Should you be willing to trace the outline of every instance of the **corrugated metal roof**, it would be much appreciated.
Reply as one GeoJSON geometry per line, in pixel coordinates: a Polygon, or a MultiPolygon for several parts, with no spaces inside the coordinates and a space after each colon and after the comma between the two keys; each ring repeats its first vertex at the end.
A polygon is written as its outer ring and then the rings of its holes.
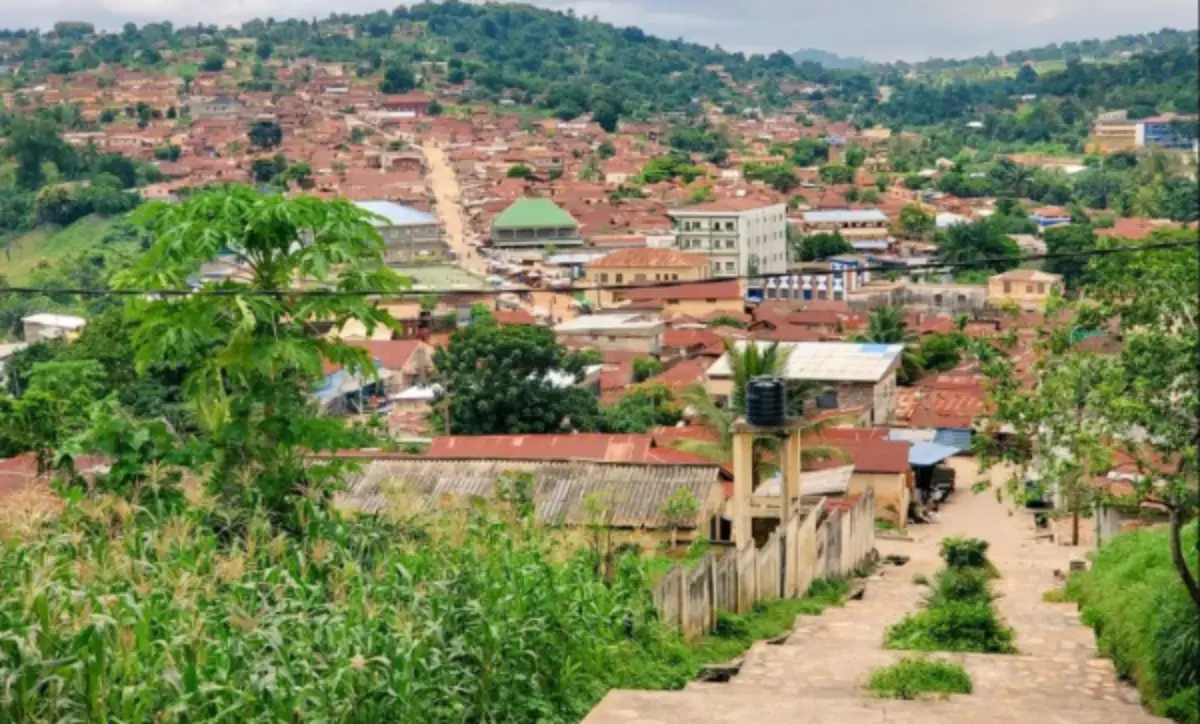
{"type": "Polygon", "coordinates": [[[969,429],[946,428],[937,430],[934,436],[933,442],[937,444],[956,448],[960,450],[969,450],[971,447],[971,442],[973,435],[973,431],[969,429]]]}
{"type": "Polygon", "coordinates": [[[679,489],[687,489],[703,507],[719,483],[717,465],[665,465],[619,464],[573,461],[457,460],[376,460],[366,465],[349,482],[347,492],[339,495],[339,504],[370,512],[386,511],[392,500],[406,500],[424,511],[434,512],[449,503],[463,504],[476,497],[491,498],[501,477],[507,473],[530,473],[533,477],[533,494],[537,520],[547,524],[583,524],[589,521],[584,501],[594,495],[611,509],[610,526],[625,528],[664,528],[669,524],[661,512],[666,500],[679,489]]]}
{"type": "MultiPolygon", "coordinates": [[[[896,362],[903,351],[903,345],[890,345],[824,342],[781,343],[781,352],[787,355],[783,376],[789,379],[802,380],[845,382],[876,382],[883,378],[896,362]]],[[[708,371],[708,377],[727,377],[731,374],[729,361],[726,353],[708,371]]],[[[764,349],[770,343],[756,342],[764,349]]],[[[745,342],[738,342],[738,349],[742,349],[745,342]]]]}
{"type": "Polygon", "coordinates": [[[523,198],[517,200],[494,219],[493,228],[515,229],[534,228],[575,228],[579,225],[573,217],[550,199],[538,198],[523,198]]]}
{"type": "Polygon", "coordinates": [[[927,442],[914,442],[909,451],[909,465],[924,466],[934,465],[959,452],[958,448],[927,442]]]}
{"type": "MultiPolygon", "coordinates": [[[[805,471],[801,473],[801,496],[839,495],[847,492],[854,470],[854,465],[844,465],[837,467],[815,471],[805,471]]],[[[777,475],[763,483],[752,493],[757,497],[779,497],[782,477],[777,475]]]]}
{"type": "Polygon", "coordinates": [[[430,214],[413,208],[388,201],[362,201],[354,202],[356,206],[365,211],[384,217],[387,221],[386,223],[376,219],[371,220],[377,226],[416,226],[437,224],[437,218],[430,214]]]}
{"type": "Polygon", "coordinates": [[[885,222],[889,220],[886,214],[877,209],[863,209],[861,210],[820,210],[803,212],[802,217],[805,223],[840,223],[863,222],[885,222]]]}

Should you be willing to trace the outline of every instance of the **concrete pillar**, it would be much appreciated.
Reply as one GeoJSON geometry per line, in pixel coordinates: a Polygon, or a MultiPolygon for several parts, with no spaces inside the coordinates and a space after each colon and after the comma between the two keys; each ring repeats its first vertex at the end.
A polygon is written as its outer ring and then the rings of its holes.
{"type": "Polygon", "coordinates": [[[781,484],[781,510],[780,514],[781,526],[785,528],[791,516],[794,504],[801,496],[801,436],[799,426],[794,426],[788,433],[781,450],[782,458],[780,468],[782,477],[781,484]]]}
{"type": "Polygon", "coordinates": [[[753,482],[753,467],[752,460],[754,435],[751,429],[743,423],[736,423],[732,433],[733,451],[733,469],[734,485],[733,508],[734,517],[733,526],[733,539],[736,547],[740,547],[747,544],[753,545],[752,528],[750,505],[753,482]]]}

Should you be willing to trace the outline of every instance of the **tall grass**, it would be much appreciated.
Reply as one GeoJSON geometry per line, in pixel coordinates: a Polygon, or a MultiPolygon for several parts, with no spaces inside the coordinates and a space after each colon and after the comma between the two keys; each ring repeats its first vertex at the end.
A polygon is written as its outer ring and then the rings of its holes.
{"type": "Polygon", "coordinates": [[[305,539],[285,537],[264,520],[253,520],[245,539],[223,540],[195,513],[147,523],[121,504],[72,508],[33,537],[5,543],[0,558],[0,721],[240,722],[245,721],[414,722],[576,722],[609,688],[636,682],[651,688],[681,686],[692,671],[688,647],[658,623],[637,559],[623,558],[612,581],[600,576],[590,555],[559,549],[549,536],[515,522],[473,511],[443,528],[402,525],[382,519],[310,518],[305,539]]]}
{"type": "MultiPolygon", "coordinates": [[[[1159,713],[1189,724],[1200,722],[1200,613],[1187,594],[1171,561],[1168,533],[1164,528],[1123,533],[1097,552],[1090,570],[1073,576],[1068,584],[1068,597],[1080,603],[1083,621],[1095,629],[1100,649],[1112,659],[1118,672],[1136,683],[1144,699],[1159,713]]],[[[1197,525],[1194,521],[1183,532],[1183,548],[1193,570],[1197,570],[1197,525]]]]}
{"type": "Polygon", "coordinates": [[[372,517],[346,518],[308,506],[301,517],[304,537],[285,535],[264,518],[253,518],[234,538],[201,507],[155,521],[120,500],[72,502],[56,519],[0,531],[0,722],[421,722],[577,722],[611,688],[671,689],[693,680],[703,664],[734,658],[753,642],[791,628],[798,614],[813,614],[845,600],[845,582],[816,582],[807,598],[771,601],[744,617],[724,613],[717,633],[688,643],[659,623],[640,556],[620,557],[610,577],[596,554],[570,546],[514,511],[463,510],[423,523],[372,517]]]}

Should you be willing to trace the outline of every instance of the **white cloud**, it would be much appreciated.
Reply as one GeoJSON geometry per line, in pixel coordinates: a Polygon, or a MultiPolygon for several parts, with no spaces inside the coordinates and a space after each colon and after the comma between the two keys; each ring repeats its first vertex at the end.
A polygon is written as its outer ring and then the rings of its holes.
{"type": "MultiPolygon", "coordinates": [[[[1063,41],[1149,31],[1165,27],[1196,28],[1196,0],[928,0],[854,0],[839,3],[822,0],[530,0],[536,5],[594,16],[618,25],[635,25],[659,36],[684,38],[733,50],[760,52],[808,47],[882,60],[975,55],[993,50],[999,52],[1063,41]]],[[[0,22],[11,27],[47,26],[64,19],[88,20],[104,27],[118,27],[126,21],[143,22],[165,19],[178,23],[233,24],[256,17],[324,17],[335,9],[339,12],[364,12],[380,8],[380,0],[342,0],[334,5],[322,0],[15,0],[1,0],[0,22]]]]}

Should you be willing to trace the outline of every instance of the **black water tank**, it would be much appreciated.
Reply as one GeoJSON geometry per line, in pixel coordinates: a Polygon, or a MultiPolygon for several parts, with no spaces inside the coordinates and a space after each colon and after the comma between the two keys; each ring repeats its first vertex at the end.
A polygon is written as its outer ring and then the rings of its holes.
{"type": "Polygon", "coordinates": [[[747,383],[745,391],[746,403],[746,419],[749,424],[758,427],[781,427],[786,424],[786,389],[783,381],[779,378],[767,376],[760,376],[752,379],[747,383]]]}

